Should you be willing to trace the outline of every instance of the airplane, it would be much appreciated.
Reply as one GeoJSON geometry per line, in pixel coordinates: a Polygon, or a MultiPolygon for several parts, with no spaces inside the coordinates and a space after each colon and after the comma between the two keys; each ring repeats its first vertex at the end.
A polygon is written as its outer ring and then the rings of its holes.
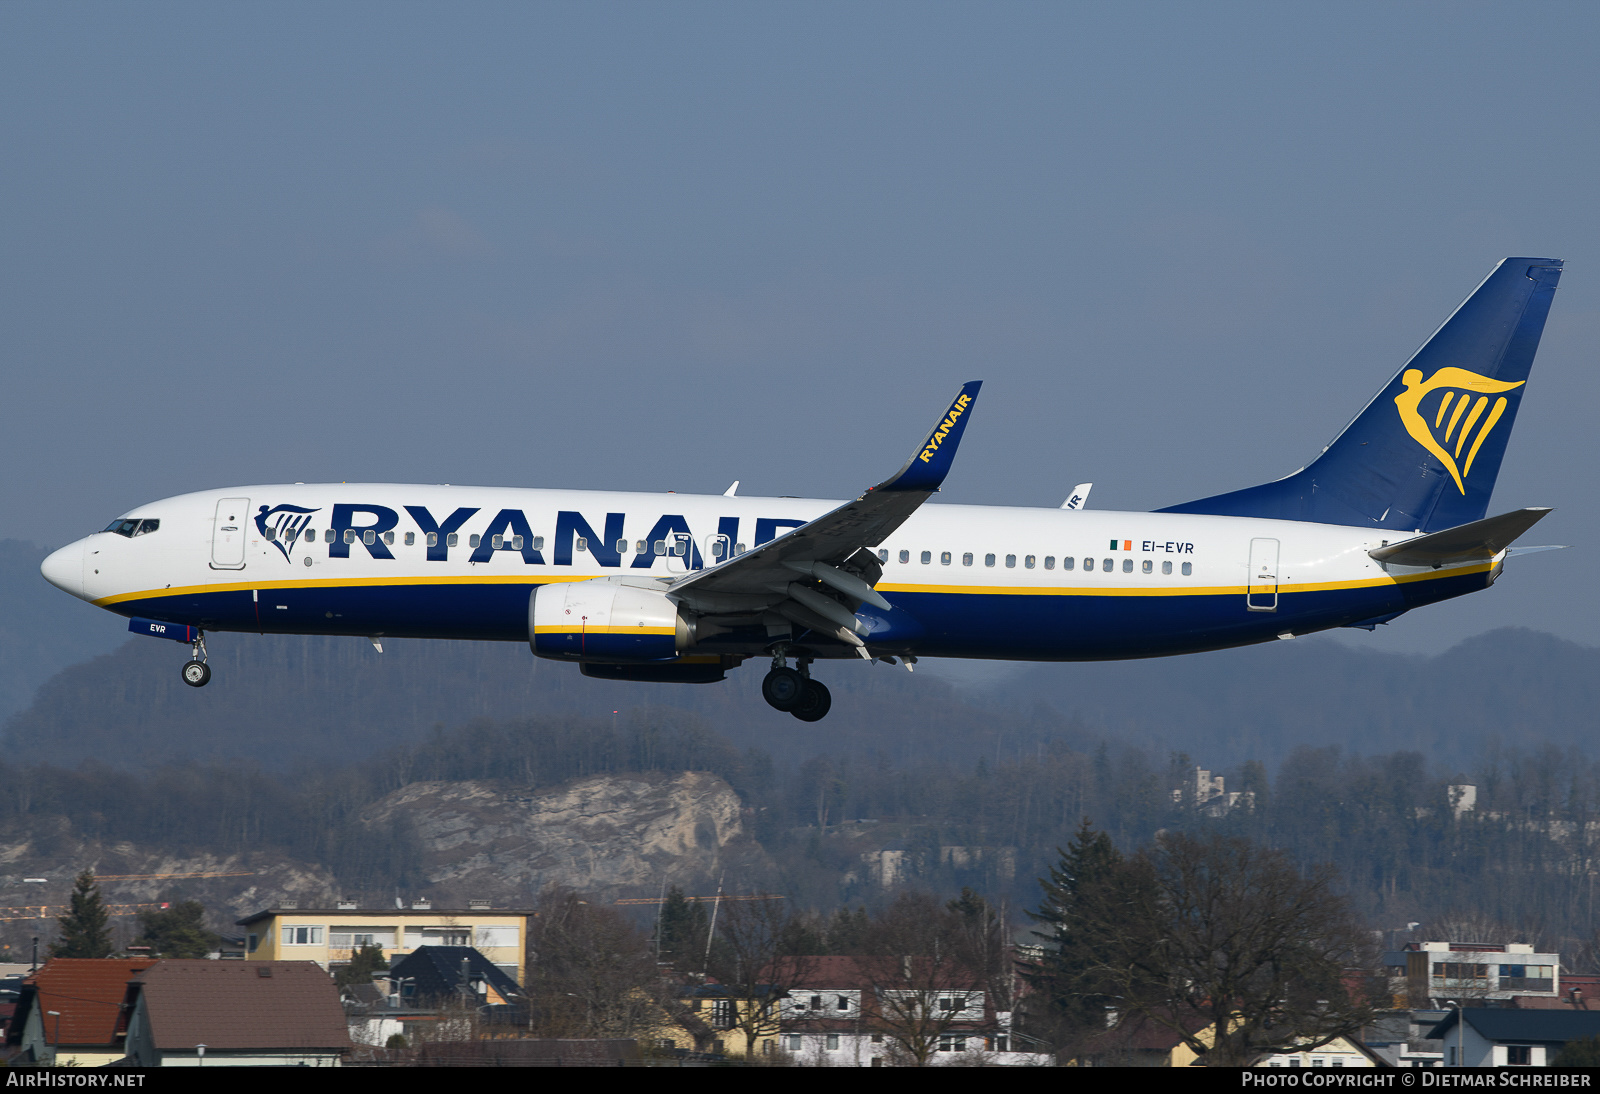
{"type": "Polygon", "coordinates": [[[920,657],[1080,661],[1166,656],[1267,642],[1340,627],[1374,628],[1415,608],[1489,587],[1511,553],[1547,549],[1511,547],[1549,508],[1525,508],[1489,517],[1486,510],[1563,265],[1558,259],[1505,258],[1311,464],[1277,481],[1144,513],[1083,509],[1089,484],[1081,484],[1061,509],[927,504],[945,480],[974,409],[981,382],[966,383],[903,468],[850,501],[748,496],[634,493],[389,484],[283,484],[200,491],[140,506],[43,560],[42,576],[62,590],[130,619],[129,630],[191,645],[181,677],[196,688],[209,682],[206,632],[365,636],[379,650],[387,637],[527,641],[537,657],[577,663],[586,676],[617,680],[714,683],[748,659],[771,659],[761,690],[771,707],[809,722],[827,715],[832,696],[810,670],[815,661],[857,658],[912,668],[920,657]]]}

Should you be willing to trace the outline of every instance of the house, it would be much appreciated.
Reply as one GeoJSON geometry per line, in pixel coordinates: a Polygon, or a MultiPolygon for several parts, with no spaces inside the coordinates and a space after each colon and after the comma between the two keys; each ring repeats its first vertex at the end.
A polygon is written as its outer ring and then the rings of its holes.
{"type": "Polygon", "coordinates": [[[427,902],[417,902],[409,909],[360,909],[352,902],[343,902],[333,909],[300,909],[291,905],[265,909],[237,922],[245,931],[246,960],[311,960],[328,970],[348,962],[353,951],[367,945],[378,945],[391,963],[422,946],[473,947],[520,985],[524,981],[527,910],[494,910],[484,901],[470,901],[468,909],[435,909],[427,902]]]}
{"type": "Polygon", "coordinates": [[[130,978],[156,964],[153,959],[92,959],[54,958],[22,982],[12,1023],[8,1026],[6,1040],[8,1054],[30,1062],[95,1067],[125,1056],[120,1018],[121,1007],[130,978]]]}
{"type": "Polygon", "coordinates": [[[1560,954],[1535,952],[1531,945],[1516,943],[1497,944],[1428,941],[1411,943],[1384,958],[1399,987],[1398,977],[1403,976],[1405,1001],[1410,1007],[1442,1009],[1471,1001],[1508,1001],[1519,996],[1555,998],[1561,995],[1560,954]]]}
{"type": "Polygon", "coordinates": [[[215,961],[201,960],[160,960],[128,980],[122,1005],[127,1063],[137,1066],[339,1066],[352,1048],[336,986],[326,971],[312,961],[215,961]]]}
{"type": "Polygon", "coordinates": [[[883,959],[841,956],[787,958],[780,964],[778,978],[789,985],[780,1007],[779,1049],[805,1063],[827,1066],[887,1066],[903,1056],[909,1039],[929,1051],[929,1063],[1037,1064],[1051,1062],[1050,1056],[1013,1050],[1010,1012],[997,1012],[975,976],[958,969],[938,968],[921,958],[883,959]]]}
{"type": "Polygon", "coordinates": [[[1515,1009],[1507,1007],[1469,1007],[1450,1011],[1429,1036],[1443,1041],[1445,1066],[1492,1067],[1519,1066],[1550,1066],[1567,1041],[1600,1035],[1600,1011],[1537,1009],[1515,1009]]]}

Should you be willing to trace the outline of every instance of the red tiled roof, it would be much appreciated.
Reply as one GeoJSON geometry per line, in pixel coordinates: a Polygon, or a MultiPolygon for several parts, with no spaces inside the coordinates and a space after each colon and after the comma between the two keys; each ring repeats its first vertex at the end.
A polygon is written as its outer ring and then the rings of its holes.
{"type": "Polygon", "coordinates": [[[113,1045],[128,980],[156,963],[150,959],[87,959],[53,958],[27,981],[35,985],[38,993],[33,1002],[43,1023],[44,1038],[47,1042],[74,1045],[113,1045]],[[56,1017],[47,1013],[52,1010],[60,1012],[59,1033],[56,1017]]]}
{"type": "Polygon", "coordinates": [[[219,961],[201,960],[162,960],[137,977],[152,1036],[158,1050],[186,1052],[203,1043],[212,1051],[286,1049],[347,1050],[351,1043],[335,983],[314,961],[219,961]]]}

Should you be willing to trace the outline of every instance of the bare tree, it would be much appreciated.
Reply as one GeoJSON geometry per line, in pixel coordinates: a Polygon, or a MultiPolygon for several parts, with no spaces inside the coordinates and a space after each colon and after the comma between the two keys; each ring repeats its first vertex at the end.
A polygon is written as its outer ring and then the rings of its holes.
{"type": "Polygon", "coordinates": [[[710,975],[728,992],[728,998],[716,1000],[711,1022],[715,1028],[737,1030],[743,1035],[746,1058],[754,1058],[760,1041],[778,1037],[782,1002],[791,988],[804,983],[811,969],[809,955],[788,953],[788,944],[801,924],[783,898],[763,893],[748,896],[731,898],[721,902],[711,948],[710,975]]]}
{"type": "Polygon", "coordinates": [[[654,1029],[663,1010],[658,998],[658,975],[647,938],[613,909],[594,905],[568,890],[550,890],[540,898],[529,931],[528,990],[533,1002],[533,1029],[545,1037],[632,1037],[654,1029]]]}
{"type": "MultiPolygon", "coordinates": [[[[981,955],[989,925],[985,918],[975,933],[967,916],[942,905],[928,893],[905,893],[871,923],[866,940],[867,955],[857,959],[865,980],[870,983],[874,1009],[873,1024],[890,1041],[891,1054],[914,1066],[927,1066],[946,1038],[983,1035],[985,1018],[984,971],[971,962],[981,955]]],[[[988,913],[984,905],[979,917],[988,913]]]]}
{"type": "Polygon", "coordinates": [[[1156,897],[1157,924],[1101,922],[1093,932],[1105,949],[1092,977],[1097,986],[1120,998],[1124,1013],[1169,1027],[1210,1064],[1245,1067],[1267,1053],[1292,1046],[1314,1048],[1355,1032],[1373,1015],[1370,941],[1344,902],[1327,868],[1301,873],[1285,855],[1241,840],[1215,837],[1203,841],[1175,834],[1121,867],[1156,897]]]}

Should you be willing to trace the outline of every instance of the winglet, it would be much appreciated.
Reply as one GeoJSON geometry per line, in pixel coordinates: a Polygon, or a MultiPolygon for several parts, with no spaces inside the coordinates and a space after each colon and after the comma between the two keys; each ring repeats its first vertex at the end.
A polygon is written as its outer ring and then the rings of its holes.
{"type": "Polygon", "coordinates": [[[927,438],[898,473],[873,489],[882,491],[915,491],[932,493],[939,488],[950,469],[982,381],[972,381],[965,384],[927,438]]]}

